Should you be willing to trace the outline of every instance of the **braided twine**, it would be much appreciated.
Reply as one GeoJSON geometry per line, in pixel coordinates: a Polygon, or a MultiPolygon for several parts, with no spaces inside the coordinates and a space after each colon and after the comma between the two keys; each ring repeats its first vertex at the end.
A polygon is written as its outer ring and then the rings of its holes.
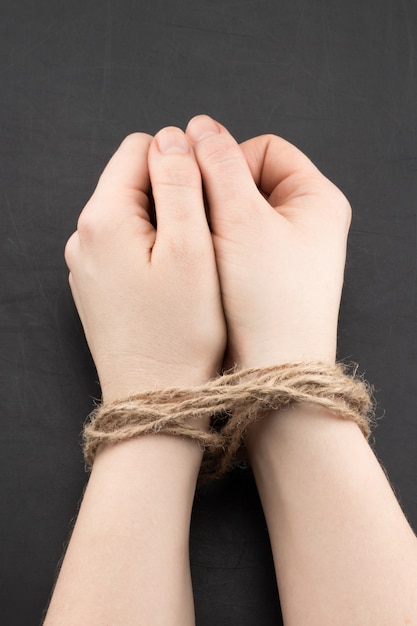
{"type": "Polygon", "coordinates": [[[250,425],[271,410],[286,409],[295,404],[308,404],[324,409],[340,418],[354,421],[360,428],[365,437],[369,438],[373,415],[372,390],[368,384],[357,375],[356,365],[350,373],[346,365],[339,363],[333,365],[320,362],[299,362],[244,370],[224,374],[202,385],[186,389],[176,388],[146,391],[123,400],[98,406],[90,415],[83,432],[83,446],[86,463],[92,466],[98,447],[103,444],[114,444],[139,435],[161,433],[191,438],[199,443],[205,452],[200,475],[200,482],[221,476],[235,463],[244,444],[245,435],[250,425]],[[210,418],[211,424],[209,431],[198,427],[198,419],[210,418]]]}

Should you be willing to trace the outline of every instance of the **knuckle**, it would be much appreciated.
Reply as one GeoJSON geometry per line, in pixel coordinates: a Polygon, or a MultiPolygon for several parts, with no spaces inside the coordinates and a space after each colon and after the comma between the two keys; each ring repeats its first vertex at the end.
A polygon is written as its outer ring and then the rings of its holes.
{"type": "Polygon", "coordinates": [[[67,267],[71,270],[74,265],[76,256],[76,252],[77,244],[76,246],[77,233],[73,233],[66,243],[64,250],[64,257],[67,267]]]}
{"type": "Polygon", "coordinates": [[[306,188],[309,187],[311,191],[321,203],[320,212],[323,217],[336,228],[346,231],[349,230],[352,214],[351,206],[345,194],[331,181],[321,173],[317,171],[317,174],[306,182],[306,188]]]}
{"type": "Polygon", "coordinates": [[[344,193],[335,185],[331,182],[331,188],[333,199],[332,206],[332,210],[334,217],[337,221],[341,228],[348,230],[349,229],[352,217],[352,211],[350,203],[344,193]]]}
{"type": "Polygon", "coordinates": [[[175,190],[183,188],[192,189],[197,189],[201,188],[201,177],[194,168],[182,167],[174,167],[163,171],[159,171],[153,178],[152,185],[175,190]]]}
{"type": "Polygon", "coordinates": [[[175,235],[168,236],[166,240],[166,250],[169,257],[175,264],[182,266],[186,266],[188,271],[192,273],[201,265],[203,259],[206,258],[205,247],[199,237],[190,236],[189,232],[185,230],[182,232],[176,232],[175,235]]]}
{"type": "Polygon", "coordinates": [[[86,207],[81,213],[78,219],[77,224],[77,231],[80,238],[83,242],[91,242],[93,235],[96,230],[96,224],[94,219],[90,211],[86,207]]]}
{"type": "Polygon", "coordinates": [[[233,143],[227,138],[219,137],[217,141],[207,142],[204,153],[202,157],[207,166],[222,168],[230,166],[231,168],[238,161],[240,161],[243,157],[240,152],[239,147],[233,143]]]}
{"type": "Polygon", "coordinates": [[[352,209],[350,203],[344,194],[341,191],[342,195],[340,206],[341,218],[342,219],[343,218],[345,224],[349,227],[351,222],[352,216],[352,209]]]}

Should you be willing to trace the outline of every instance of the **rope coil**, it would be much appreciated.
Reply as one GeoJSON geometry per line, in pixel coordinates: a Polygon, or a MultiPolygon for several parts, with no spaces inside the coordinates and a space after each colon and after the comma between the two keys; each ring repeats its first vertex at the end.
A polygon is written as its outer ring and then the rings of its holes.
{"type": "Polygon", "coordinates": [[[369,437],[374,414],[371,387],[358,375],[356,365],[350,373],[348,366],[340,363],[333,365],[320,362],[298,362],[287,364],[229,372],[202,385],[185,389],[175,388],[147,391],[122,400],[98,406],[90,415],[83,432],[83,449],[87,466],[92,466],[98,447],[103,444],[115,444],[127,439],[146,434],[161,433],[191,438],[200,444],[205,453],[199,478],[204,481],[221,476],[235,462],[244,442],[248,427],[268,411],[285,409],[297,403],[307,404],[322,408],[344,419],[353,421],[358,425],[365,437],[369,437]],[[203,418],[211,419],[209,431],[194,424],[203,418]]]}

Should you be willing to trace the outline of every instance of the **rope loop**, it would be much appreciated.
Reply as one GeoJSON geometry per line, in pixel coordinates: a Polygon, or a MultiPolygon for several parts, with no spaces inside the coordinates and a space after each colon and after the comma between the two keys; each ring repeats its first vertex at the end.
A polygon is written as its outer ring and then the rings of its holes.
{"type": "Polygon", "coordinates": [[[228,372],[202,385],[185,389],[179,388],[146,391],[128,398],[100,405],[90,414],[83,431],[83,450],[87,466],[92,466],[99,445],[111,445],[141,435],[161,433],[190,438],[198,442],[204,451],[204,456],[200,474],[200,482],[206,482],[223,474],[237,461],[244,447],[245,436],[250,426],[267,412],[286,409],[296,404],[306,404],[321,408],[343,419],[354,421],[358,425],[365,437],[369,438],[374,416],[374,403],[372,397],[372,389],[366,381],[357,374],[357,366],[338,363],[334,365],[322,362],[297,362],[228,372]],[[198,426],[198,421],[204,419],[211,424],[208,430],[198,426]]]}

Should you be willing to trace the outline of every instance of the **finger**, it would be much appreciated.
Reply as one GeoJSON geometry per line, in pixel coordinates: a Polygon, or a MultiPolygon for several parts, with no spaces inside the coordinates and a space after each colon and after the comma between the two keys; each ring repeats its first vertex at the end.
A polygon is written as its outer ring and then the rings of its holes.
{"type": "Polygon", "coordinates": [[[95,206],[99,206],[102,213],[114,218],[118,221],[122,216],[123,208],[127,212],[135,212],[145,219],[149,220],[147,209],[150,184],[148,168],[148,151],[153,137],[144,133],[133,133],[125,138],[106,166],[100,177],[90,203],[95,206]]]}
{"type": "Polygon", "coordinates": [[[258,208],[262,206],[260,195],[245,157],[237,142],[225,128],[208,116],[201,115],[192,119],[187,126],[186,133],[192,142],[198,163],[201,171],[210,209],[210,214],[214,232],[216,232],[216,221],[241,221],[248,218],[246,209],[250,209],[250,216],[256,214],[258,208]]]}
{"type": "Polygon", "coordinates": [[[175,127],[167,127],[158,132],[149,149],[148,161],[153,197],[154,197],[157,226],[157,243],[162,238],[191,243],[203,233],[208,236],[209,232],[204,205],[201,174],[191,146],[182,130],[175,127]]]}
{"type": "Polygon", "coordinates": [[[284,139],[274,135],[263,135],[247,140],[240,145],[257,186],[261,187],[266,193],[271,193],[276,186],[283,180],[296,173],[315,174],[319,171],[308,157],[296,147],[284,139]]]}
{"type": "Polygon", "coordinates": [[[281,204],[290,203],[295,208],[304,208],[311,205],[311,198],[320,195],[336,194],[341,193],[318,169],[313,163],[301,150],[282,138],[274,135],[263,135],[244,142],[240,146],[256,184],[272,205],[278,208],[281,204]]]}

